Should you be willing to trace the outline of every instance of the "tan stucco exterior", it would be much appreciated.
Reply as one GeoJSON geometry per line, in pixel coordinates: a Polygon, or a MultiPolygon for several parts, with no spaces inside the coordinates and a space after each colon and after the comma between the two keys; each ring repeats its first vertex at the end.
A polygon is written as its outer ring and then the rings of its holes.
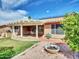
{"type": "Polygon", "coordinates": [[[44,35],[45,35],[49,33],[51,34],[51,24],[47,24],[49,25],[44,25],[44,35]]]}

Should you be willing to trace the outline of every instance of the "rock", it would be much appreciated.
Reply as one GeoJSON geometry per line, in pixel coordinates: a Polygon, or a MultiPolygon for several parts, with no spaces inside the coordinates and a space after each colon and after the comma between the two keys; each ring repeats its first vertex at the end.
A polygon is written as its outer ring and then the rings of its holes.
{"type": "Polygon", "coordinates": [[[79,59],[79,52],[75,52],[74,55],[74,59],[79,59]]]}

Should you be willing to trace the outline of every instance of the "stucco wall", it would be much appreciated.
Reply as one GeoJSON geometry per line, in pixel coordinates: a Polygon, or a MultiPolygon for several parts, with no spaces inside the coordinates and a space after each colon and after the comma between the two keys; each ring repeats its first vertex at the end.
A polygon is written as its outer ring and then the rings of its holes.
{"type": "Polygon", "coordinates": [[[51,24],[46,24],[48,25],[44,25],[44,35],[45,35],[49,33],[51,33],[51,24]]]}

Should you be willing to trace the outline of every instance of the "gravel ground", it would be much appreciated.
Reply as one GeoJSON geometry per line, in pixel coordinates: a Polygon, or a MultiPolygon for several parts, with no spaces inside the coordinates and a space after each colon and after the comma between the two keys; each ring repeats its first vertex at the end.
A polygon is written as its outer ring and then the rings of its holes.
{"type": "Polygon", "coordinates": [[[65,48],[66,51],[63,52],[63,51],[56,54],[51,54],[45,51],[43,47],[45,46],[43,45],[45,45],[49,42],[39,42],[41,43],[37,46],[26,52],[22,55],[14,59],[73,59],[73,57],[71,53],[69,52],[70,50],[65,48]]]}

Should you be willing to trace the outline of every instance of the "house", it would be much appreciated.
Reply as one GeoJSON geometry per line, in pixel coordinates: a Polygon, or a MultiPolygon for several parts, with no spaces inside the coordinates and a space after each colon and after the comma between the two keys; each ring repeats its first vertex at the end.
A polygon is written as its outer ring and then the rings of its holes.
{"type": "MultiPolygon", "coordinates": [[[[60,35],[64,35],[64,32],[60,29],[58,28],[62,26],[61,21],[63,21],[63,17],[58,17],[56,18],[50,18],[39,20],[31,20],[23,21],[19,21],[12,23],[11,23],[7,25],[11,28],[12,32],[12,36],[15,37],[25,37],[30,36],[38,38],[39,37],[44,37],[46,34],[51,33],[49,34],[60,35]]],[[[58,36],[57,35],[57,37],[58,37],[58,36]]]]}

